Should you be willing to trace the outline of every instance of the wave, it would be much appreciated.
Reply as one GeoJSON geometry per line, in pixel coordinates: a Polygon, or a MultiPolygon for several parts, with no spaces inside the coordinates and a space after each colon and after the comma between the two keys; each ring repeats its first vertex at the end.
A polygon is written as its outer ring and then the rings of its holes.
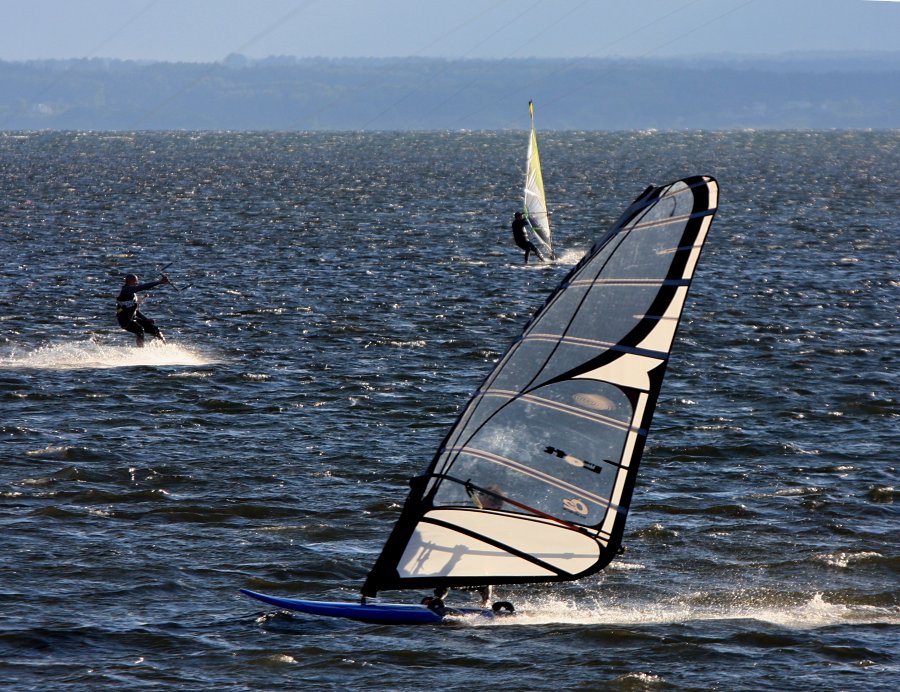
{"type": "MultiPolygon", "coordinates": [[[[566,249],[561,251],[554,260],[542,261],[530,258],[528,264],[523,263],[520,259],[509,259],[508,266],[520,268],[526,270],[544,270],[553,269],[557,267],[574,267],[584,256],[589,247],[577,249],[566,249]]],[[[517,248],[514,252],[520,252],[517,248]]],[[[515,257],[521,257],[521,254],[515,257]]]]}
{"type": "Polygon", "coordinates": [[[196,366],[212,364],[216,361],[198,350],[176,344],[152,342],[142,349],[129,345],[106,345],[91,339],[86,341],[54,343],[23,352],[14,349],[6,355],[0,356],[0,369],[44,369],[51,370],[96,369],[143,366],[196,366]]]}
{"type": "Polygon", "coordinates": [[[579,624],[596,624],[610,626],[661,624],[742,620],[761,622],[787,629],[814,629],[843,624],[900,624],[900,610],[895,606],[880,606],[834,603],[827,601],[820,592],[790,603],[778,602],[765,603],[733,594],[726,602],[704,603],[682,598],[655,603],[615,603],[605,604],[599,601],[577,603],[555,599],[542,599],[532,602],[516,602],[517,618],[486,621],[492,625],[579,624]]]}
{"type": "Polygon", "coordinates": [[[567,249],[561,250],[556,259],[553,263],[559,265],[573,266],[579,262],[583,258],[590,247],[584,247],[576,249],[567,249]]]}

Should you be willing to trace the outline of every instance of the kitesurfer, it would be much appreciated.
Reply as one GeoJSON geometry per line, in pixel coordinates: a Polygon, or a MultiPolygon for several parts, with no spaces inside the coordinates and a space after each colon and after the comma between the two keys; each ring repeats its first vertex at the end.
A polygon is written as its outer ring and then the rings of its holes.
{"type": "Polygon", "coordinates": [[[138,310],[139,304],[137,293],[151,289],[158,285],[170,283],[168,277],[163,274],[159,280],[140,284],[139,277],[133,274],[128,274],[125,278],[125,282],[116,300],[116,315],[119,325],[124,329],[136,335],[137,347],[143,347],[145,332],[159,339],[164,341],[163,335],[152,319],[148,318],[138,310]]]}
{"type": "Polygon", "coordinates": [[[516,245],[525,251],[524,262],[528,263],[529,254],[533,252],[539,259],[543,261],[543,257],[533,243],[528,239],[526,231],[527,221],[521,212],[516,211],[514,215],[514,219],[511,224],[514,241],[516,245]]]}

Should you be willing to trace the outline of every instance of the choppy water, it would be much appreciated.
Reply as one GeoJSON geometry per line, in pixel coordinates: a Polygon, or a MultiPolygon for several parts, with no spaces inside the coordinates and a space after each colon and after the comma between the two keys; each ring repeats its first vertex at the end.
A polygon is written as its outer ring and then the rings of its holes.
{"type": "Polygon", "coordinates": [[[541,143],[547,190],[563,258],[555,267],[524,266],[508,235],[509,218],[519,199],[526,135],[508,132],[408,134],[0,134],[0,686],[10,689],[453,689],[886,689],[900,686],[897,473],[897,367],[900,132],[544,133],[541,143]],[[590,243],[646,185],[697,173],[714,174],[722,184],[721,206],[694,284],[654,423],[626,534],[627,552],[603,573],[577,583],[502,590],[526,614],[513,621],[390,627],[280,614],[238,595],[240,586],[303,598],[352,599],[393,523],[410,477],[422,470],[459,409],[530,315],[590,243]],[[125,271],[148,277],[168,262],[177,289],[156,289],[143,309],[163,326],[170,343],[137,351],[116,324],[111,305],[125,271]]]}

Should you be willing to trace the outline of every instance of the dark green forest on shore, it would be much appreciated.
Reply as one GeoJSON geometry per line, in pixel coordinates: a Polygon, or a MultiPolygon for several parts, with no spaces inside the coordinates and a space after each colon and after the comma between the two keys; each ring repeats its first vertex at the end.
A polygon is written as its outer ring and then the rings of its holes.
{"type": "Polygon", "coordinates": [[[401,130],[518,129],[527,127],[527,100],[536,100],[539,128],[566,130],[685,129],[847,129],[900,127],[900,53],[839,55],[799,55],[745,59],[730,57],[682,60],[536,59],[499,60],[271,58],[253,61],[236,54],[216,63],[139,62],[97,59],[18,62],[0,62],[0,130],[401,130]]]}

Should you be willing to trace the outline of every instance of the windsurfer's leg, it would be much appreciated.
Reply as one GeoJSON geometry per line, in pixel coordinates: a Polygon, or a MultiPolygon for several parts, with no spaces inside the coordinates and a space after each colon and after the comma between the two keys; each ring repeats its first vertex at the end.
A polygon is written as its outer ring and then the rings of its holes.
{"type": "Polygon", "coordinates": [[[530,251],[531,251],[531,243],[526,240],[522,240],[516,239],[516,245],[521,249],[525,251],[524,260],[525,264],[527,264],[530,251]]]}
{"type": "Polygon", "coordinates": [[[137,347],[144,347],[144,330],[142,326],[134,320],[122,326],[124,329],[136,335],[137,347]]]}
{"type": "Polygon", "coordinates": [[[136,312],[134,321],[138,323],[142,328],[143,330],[157,338],[163,339],[161,332],[152,319],[148,318],[139,312],[136,312]]]}

